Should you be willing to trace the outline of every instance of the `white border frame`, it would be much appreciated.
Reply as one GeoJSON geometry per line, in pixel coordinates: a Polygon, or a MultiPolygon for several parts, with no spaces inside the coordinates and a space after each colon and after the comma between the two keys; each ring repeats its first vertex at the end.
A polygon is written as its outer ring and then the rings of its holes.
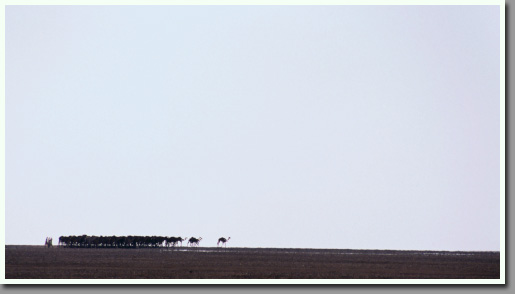
{"type": "Polygon", "coordinates": [[[0,148],[3,152],[0,157],[0,177],[1,199],[0,204],[3,214],[0,229],[0,243],[3,249],[0,253],[0,259],[4,261],[0,267],[0,275],[2,284],[267,284],[271,285],[286,284],[424,284],[505,284],[506,257],[505,252],[506,238],[505,195],[505,170],[506,122],[505,115],[506,111],[505,102],[505,2],[498,0],[363,0],[277,0],[273,1],[269,0],[218,0],[214,1],[202,0],[113,0],[18,0],[0,0],[0,19],[4,20],[0,22],[1,42],[3,53],[0,58],[1,64],[3,69],[0,84],[2,90],[0,98],[0,116],[4,119],[0,120],[0,148]],[[5,272],[5,134],[5,32],[5,9],[6,5],[494,5],[500,7],[500,209],[500,246],[500,279],[247,279],[243,280],[239,279],[5,279],[5,272]]]}

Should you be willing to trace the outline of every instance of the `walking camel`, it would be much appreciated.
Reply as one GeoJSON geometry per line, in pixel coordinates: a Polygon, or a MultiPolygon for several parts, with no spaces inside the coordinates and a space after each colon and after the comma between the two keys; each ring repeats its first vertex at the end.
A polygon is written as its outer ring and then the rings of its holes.
{"type": "Polygon", "coordinates": [[[167,248],[168,247],[171,245],[173,247],[174,247],[180,242],[182,248],[182,242],[186,240],[187,240],[187,238],[175,237],[168,237],[170,238],[165,238],[167,248]]]}
{"type": "Polygon", "coordinates": [[[201,239],[202,241],[202,237],[201,237],[198,239],[194,237],[191,237],[188,242],[188,246],[199,246],[199,243],[201,239]]]}
{"type": "Polygon", "coordinates": [[[173,238],[174,238],[173,246],[177,245],[178,241],[179,242],[181,243],[181,247],[182,247],[182,242],[186,240],[187,240],[187,236],[186,238],[176,237],[178,238],[172,237],[173,238]]]}
{"type": "Polygon", "coordinates": [[[223,244],[220,246],[225,246],[226,248],[226,244],[230,239],[232,237],[228,237],[227,239],[223,237],[222,237],[218,239],[217,246],[218,247],[221,242],[223,244]]]}

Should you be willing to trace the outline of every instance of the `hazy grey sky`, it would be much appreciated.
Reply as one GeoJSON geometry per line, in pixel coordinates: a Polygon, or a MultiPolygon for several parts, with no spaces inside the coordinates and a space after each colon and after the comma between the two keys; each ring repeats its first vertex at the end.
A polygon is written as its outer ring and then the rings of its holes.
{"type": "Polygon", "coordinates": [[[229,246],[391,249],[500,250],[500,6],[80,6],[6,6],[6,244],[43,244],[45,236],[78,235],[150,235],[202,237],[201,246],[215,246],[219,236],[232,236],[229,246]]]}

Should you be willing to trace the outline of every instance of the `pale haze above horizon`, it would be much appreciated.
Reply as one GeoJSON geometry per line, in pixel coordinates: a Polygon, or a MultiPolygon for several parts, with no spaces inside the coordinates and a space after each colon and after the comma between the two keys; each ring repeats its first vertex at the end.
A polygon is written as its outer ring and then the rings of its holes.
{"type": "Polygon", "coordinates": [[[215,247],[219,237],[231,237],[227,247],[337,248],[419,250],[501,250],[500,105],[500,6],[420,6],[6,6],[6,119],[5,243],[43,245],[45,238],[72,235],[120,236],[124,235],[202,237],[201,246],[215,247]]]}

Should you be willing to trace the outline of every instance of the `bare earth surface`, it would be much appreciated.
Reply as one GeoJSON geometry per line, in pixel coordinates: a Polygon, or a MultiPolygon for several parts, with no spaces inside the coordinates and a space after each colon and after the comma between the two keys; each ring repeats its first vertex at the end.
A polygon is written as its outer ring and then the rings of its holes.
{"type": "Polygon", "coordinates": [[[169,248],[123,249],[111,248],[63,248],[55,247],[6,245],[5,250],[5,263],[6,279],[169,279],[392,279],[500,279],[500,252],[399,251],[373,250],[323,249],[228,248],[224,249],[203,247],[195,248],[182,247],[173,249],[169,248]]]}

